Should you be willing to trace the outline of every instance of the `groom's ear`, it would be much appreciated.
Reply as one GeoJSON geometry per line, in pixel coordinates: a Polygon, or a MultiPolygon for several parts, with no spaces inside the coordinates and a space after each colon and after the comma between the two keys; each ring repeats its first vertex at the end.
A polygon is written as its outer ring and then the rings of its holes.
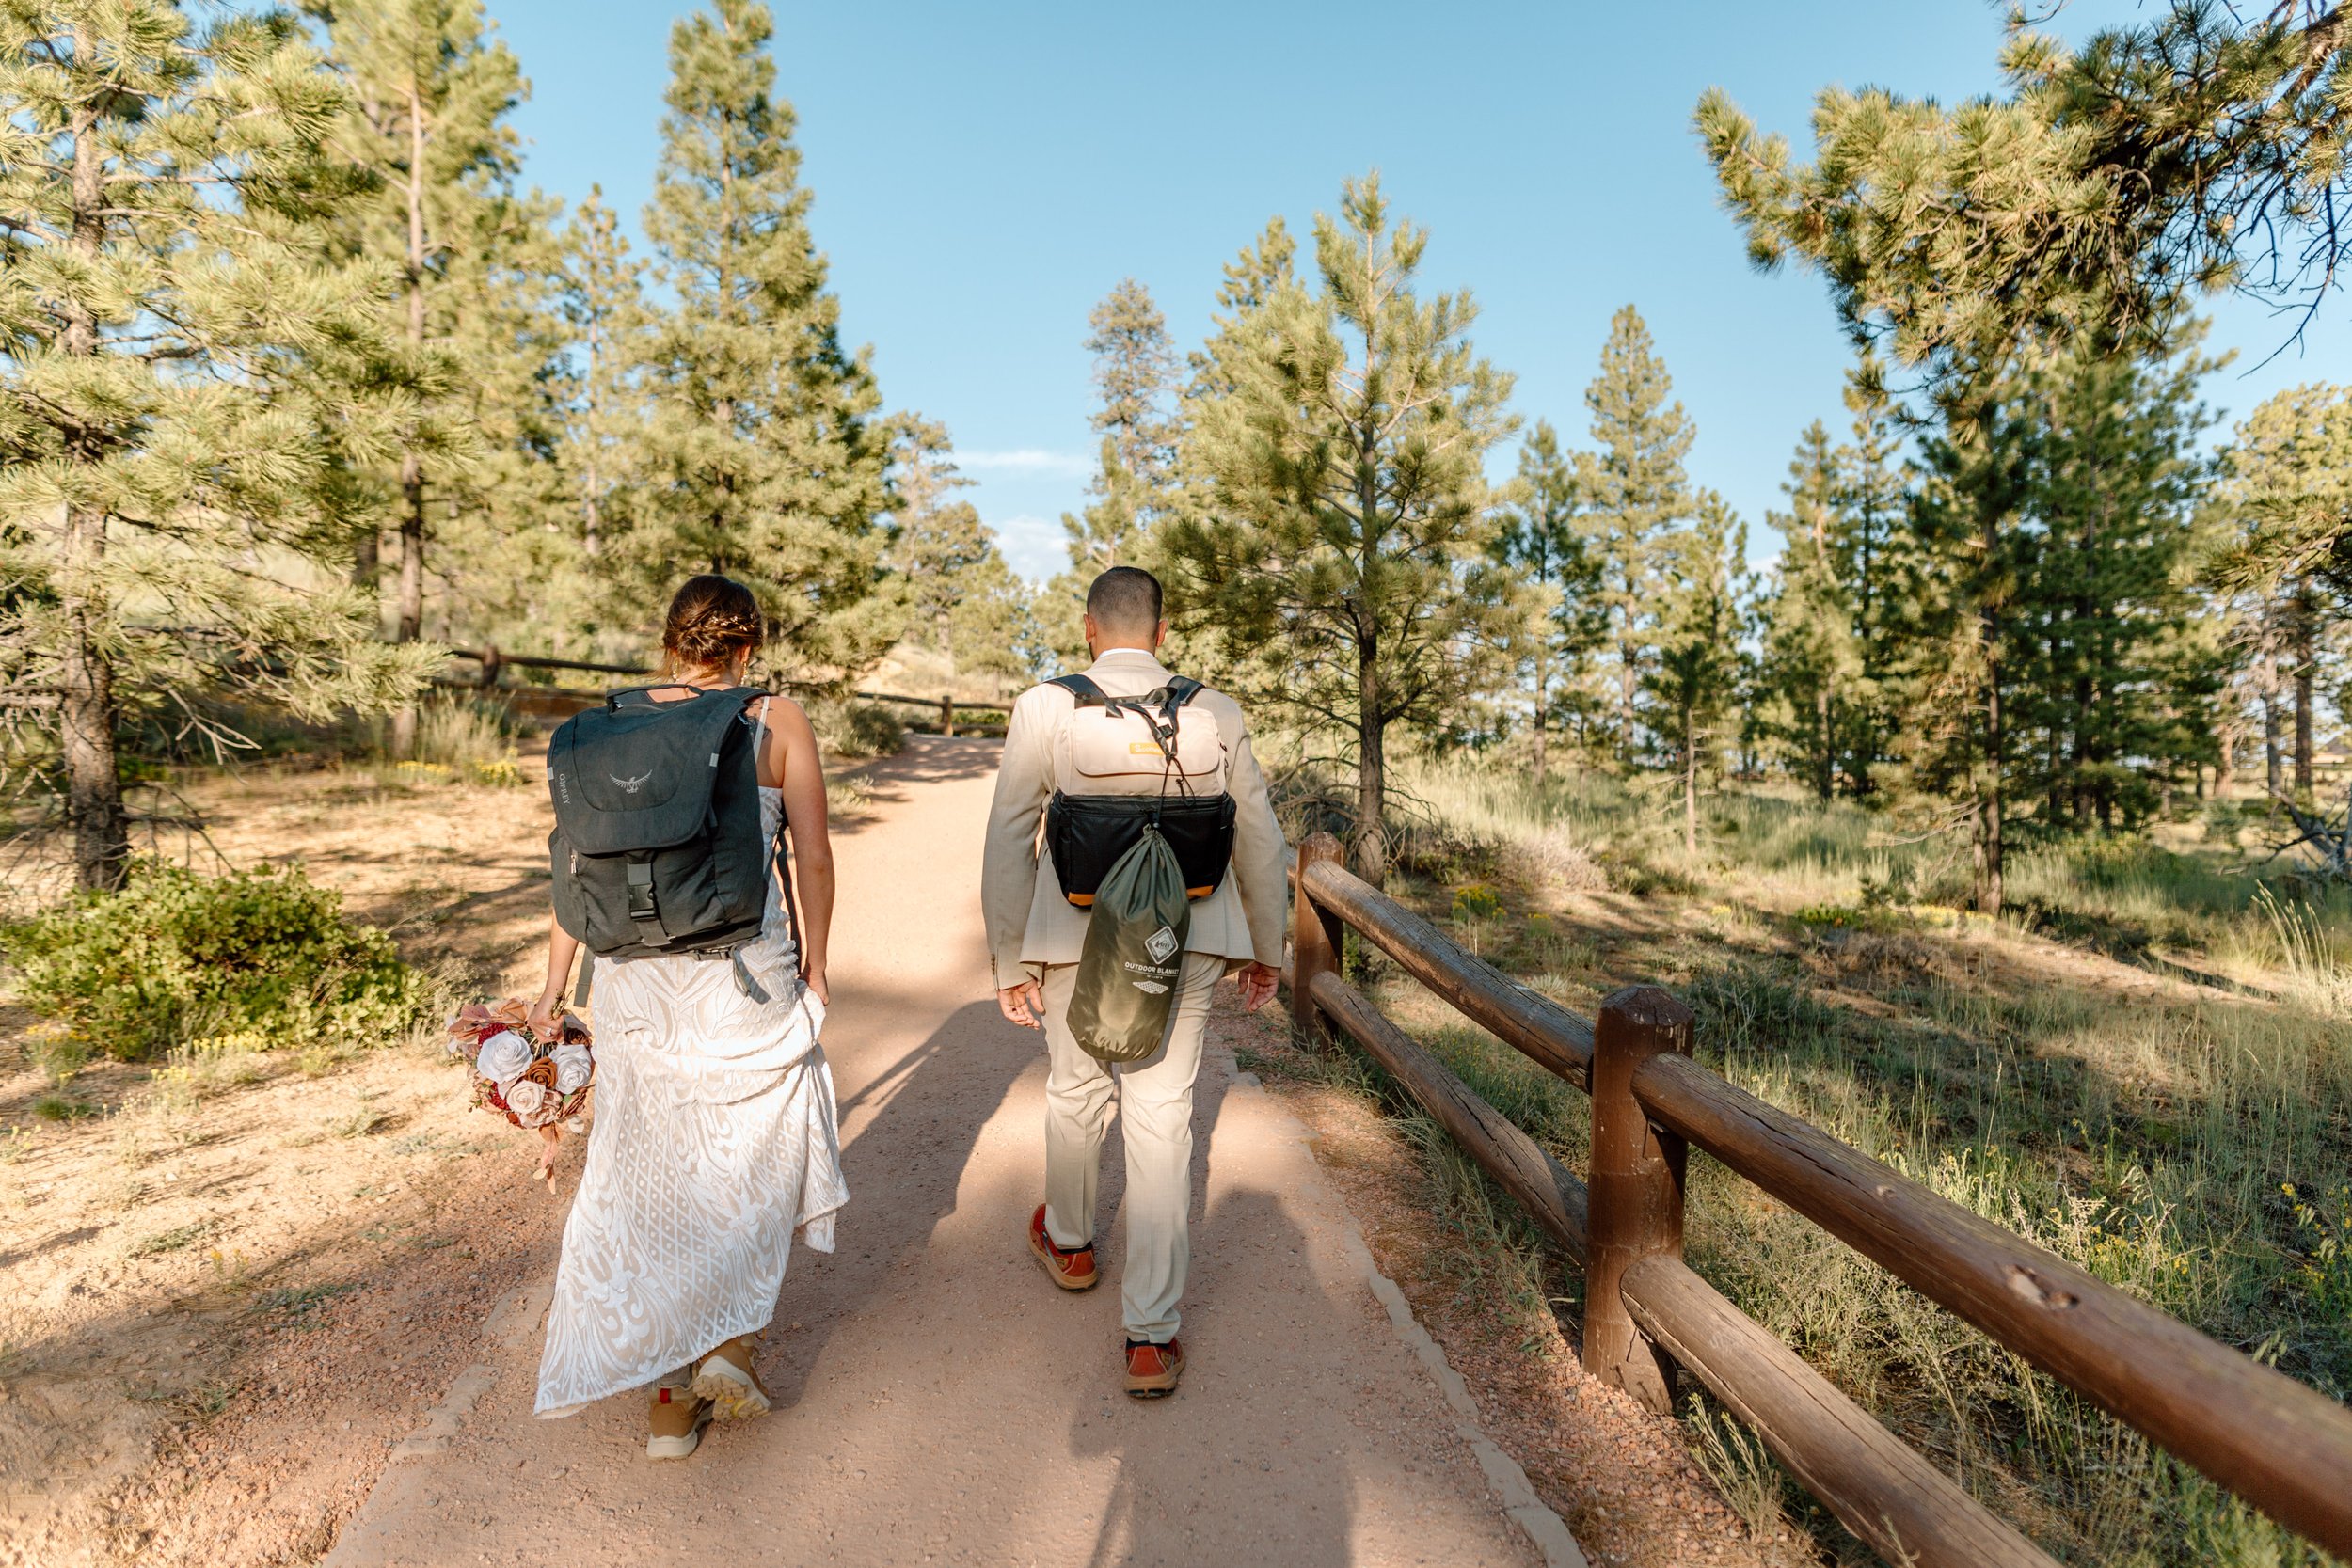
{"type": "Polygon", "coordinates": [[[1155,652],[1164,642],[1168,631],[1169,622],[1164,618],[1157,623],[1152,643],[1152,647],[1155,652]]]}

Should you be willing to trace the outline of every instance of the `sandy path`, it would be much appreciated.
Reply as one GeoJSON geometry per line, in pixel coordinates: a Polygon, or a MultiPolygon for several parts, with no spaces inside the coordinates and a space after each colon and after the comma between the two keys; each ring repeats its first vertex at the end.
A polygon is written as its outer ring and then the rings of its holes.
{"type": "MultiPolygon", "coordinates": [[[[837,841],[842,879],[827,1047],[841,1092],[851,1199],[833,1258],[796,1252],[762,1366],[780,1405],[765,1421],[713,1429],[693,1460],[658,1466],[643,1460],[640,1397],[614,1398],[565,1422],[530,1417],[549,1256],[489,1326],[481,1373],[459,1376],[440,1416],[387,1471],[326,1561],[336,1564],[638,1563],[690,1560],[797,1563],[1533,1563],[1542,1560],[1509,1521],[1454,1414],[1373,1297],[1354,1224],[1326,1191],[1295,1122],[1213,1045],[1198,1094],[1195,1260],[1184,1332],[1193,1362],[1178,1397],[1138,1403],[1119,1393],[1118,1223],[1109,1219],[1104,1287],[1070,1298],[1045,1282],[1020,1240],[1041,1185],[1043,1058],[1037,1040],[995,1019],[977,907],[979,835],[995,754],[992,742],[921,738],[870,777],[876,806],[837,841]]],[[[1105,1159],[1104,1211],[1115,1216],[1120,1159],[1115,1138],[1105,1159]]]]}

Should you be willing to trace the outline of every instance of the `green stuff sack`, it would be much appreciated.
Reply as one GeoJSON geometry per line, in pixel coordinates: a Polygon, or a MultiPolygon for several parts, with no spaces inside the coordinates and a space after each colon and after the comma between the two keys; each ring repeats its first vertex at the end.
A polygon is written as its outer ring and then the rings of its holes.
{"type": "Polygon", "coordinates": [[[1107,1063],[1134,1062],[1151,1056],[1162,1044],[1180,975],[1190,909],[1183,872],[1175,852],[1155,828],[1146,827],[1137,842],[1110,867],[1095,895],[1068,1016],[1077,1044],[1091,1056],[1107,1063]]]}

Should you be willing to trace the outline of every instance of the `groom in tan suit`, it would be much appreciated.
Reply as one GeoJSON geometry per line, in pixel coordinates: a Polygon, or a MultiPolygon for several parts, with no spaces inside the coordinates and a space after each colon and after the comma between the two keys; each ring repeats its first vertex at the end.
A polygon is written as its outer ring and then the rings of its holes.
{"type": "MultiPolygon", "coordinates": [[[[1113,1069],[1080,1050],[1067,1019],[1089,914],[1067,902],[1040,838],[1043,810],[1057,787],[1085,794],[1082,781],[1061,777],[1068,752],[1061,736],[1077,705],[1071,692],[1047,683],[1026,690],[1012,708],[984,847],[983,908],[1001,1010],[1016,1025],[1044,1030],[1048,1050],[1045,1201],[1032,1215],[1028,1243],[1057,1285],[1072,1291],[1089,1289],[1098,1277],[1092,1248],[1099,1161],[1116,1080],[1122,1109],[1126,1167],[1127,1245],[1122,1282],[1127,1390],[1145,1399],[1172,1392],[1183,1370],[1178,1306],[1188,1267],[1192,1098],[1213,986],[1236,973],[1244,1004],[1253,1011],[1272,998],[1279,979],[1288,907],[1283,842],[1239,706],[1223,693],[1203,689],[1190,705],[1214,716],[1224,754],[1224,787],[1236,804],[1231,868],[1213,895],[1193,904],[1185,955],[1167,1036],[1156,1054],[1113,1069]]],[[[1149,572],[1121,565],[1098,576],[1089,591],[1084,630],[1093,661],[1085,673],[1111,698],[1140,696],[1164,687],[1171,676],[1154,656],[1166,633],[1161,585],[1149,572]]]]}

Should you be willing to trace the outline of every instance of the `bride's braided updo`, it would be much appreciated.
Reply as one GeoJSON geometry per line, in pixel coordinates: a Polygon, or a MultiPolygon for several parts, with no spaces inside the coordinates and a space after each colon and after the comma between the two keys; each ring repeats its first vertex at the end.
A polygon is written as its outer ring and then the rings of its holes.
{"type": "Polygon", "coordinates": [[[673,676],[684,671],[723,669],[744,652],[755,652],[765,640],[765,626],[755,596],[748,587],[724,576],[708,574],[692,577],[678,590],[667,612],[662,643],[673,676]]]}

